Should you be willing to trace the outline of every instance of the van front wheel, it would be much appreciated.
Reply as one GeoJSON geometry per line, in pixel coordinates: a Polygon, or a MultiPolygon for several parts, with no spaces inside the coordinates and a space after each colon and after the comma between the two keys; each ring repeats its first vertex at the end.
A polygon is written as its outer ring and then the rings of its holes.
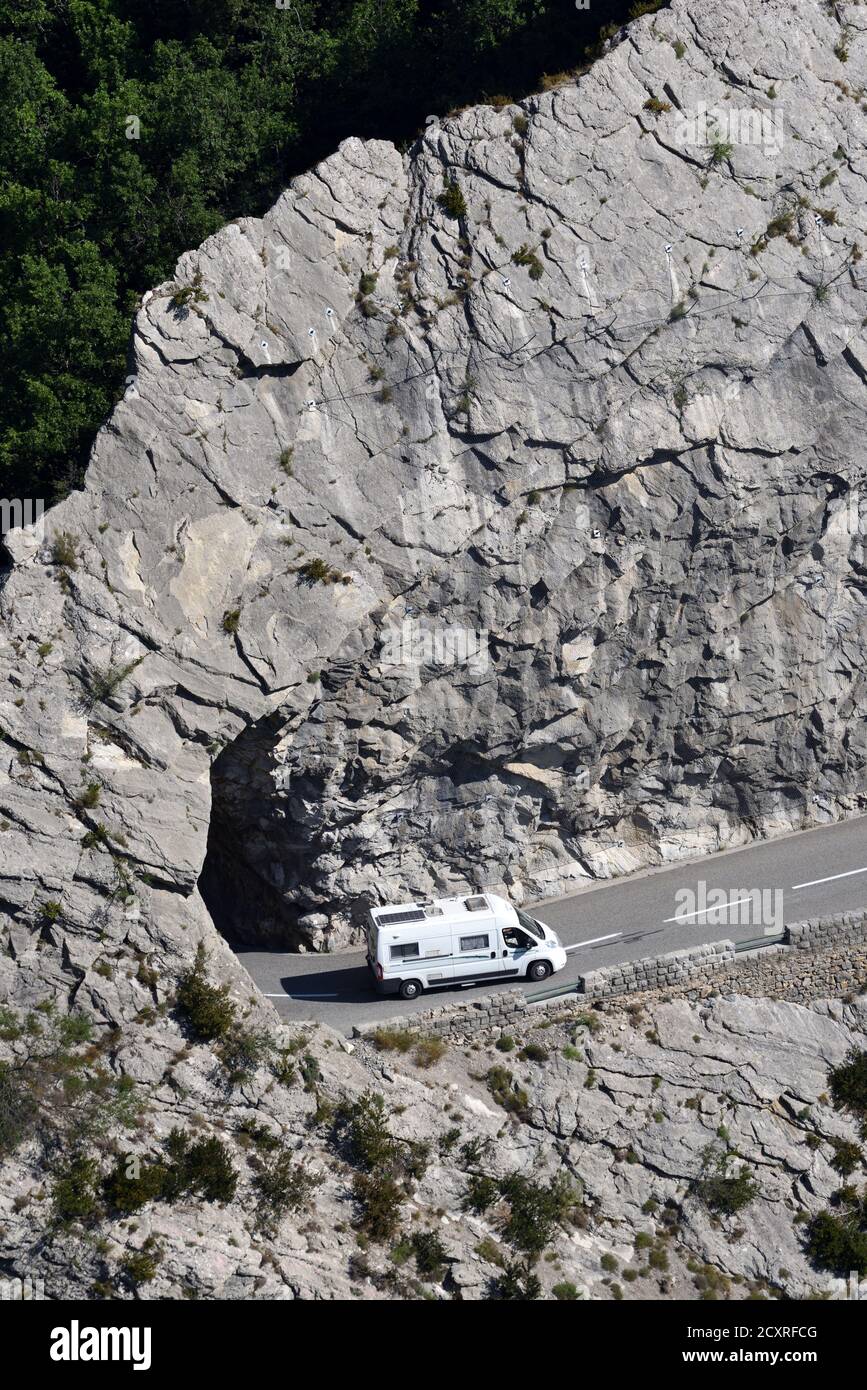
{"type": "Polygon", "coordinates": [[[526,973],[528,979],[539,982],[547,978],[552,972],[551,965],[545,961],[536,961],[529,966],[526,973]]]}
{"type": "Polygon", "coordinates": [[[413,980],[408,980],[401,983],[399,994],[402,999],[407,1000],[412,1000],[418,997],[422,992],[422,987],[419,981],[413,980]]]}

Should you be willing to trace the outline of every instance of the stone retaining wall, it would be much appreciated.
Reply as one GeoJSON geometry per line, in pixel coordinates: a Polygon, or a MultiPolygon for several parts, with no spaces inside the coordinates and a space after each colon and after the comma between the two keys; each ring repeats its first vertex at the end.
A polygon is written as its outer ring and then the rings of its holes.
{"type": "Polygon", "coordinates": [[[528,1006],[526,997],[521,990],[513,988],[495,994],[447,1003],[435,1008],[410,1015],[391,1016],[376,1023],[353,1027],[353,1037],[366,1037],[379,1029],[396,1030],[408,1029],[426,1035],[466,1035],[493,1028],[506,1029],[510,1024],[514,1025],[524,1019],[528,1006]]]}
{"type": "Polygon", "coordinates": [[[602,997],[676,985],[684,981],[710,979],[722,967],[735,959],[734,942],[722,941],[672,952],[661,956],[626,962],[586,973],[581,979],[581,991],[585,996],[602,997]]]}
{"type": "Polygon", "coordinates": [[[845,944],[867,944],[867,912],[856,912],[808,920],[790,925],[786,930],[786,941],[793,947],[799,949],[820,949],[830,946],[839,946],[845,944]]]}
{"type": "MultiPolygon", "coordinates": [[[[676,998],[698,999],[722,992],[781,999],[806,1004],[821,998],[838,998],[867,989],[867,911],[809,920],[787,927],[783,944],[760,948],[748,954],[736,955],[732,941],[713,943],[591,971],[580,978],[574,995],[565,995],[549,1001],[552,1009],[586,1008],[588,1003],[616,1002],[624,996],[637,1003],[676,998]]],[[[495,994],[447,1002],[424,1012],[396,1016],[352,1030],[355,1037],[365,1037],[378,1027],[460,1038],[494,1029],[506,1031],[526,1021],[533,1011],[522,991],[514,988],[495,994]]]]}

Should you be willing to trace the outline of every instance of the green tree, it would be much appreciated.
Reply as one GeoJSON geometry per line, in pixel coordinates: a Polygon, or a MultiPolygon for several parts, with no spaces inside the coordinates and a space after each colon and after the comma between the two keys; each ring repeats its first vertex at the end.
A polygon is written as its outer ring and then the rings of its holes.
{"type": "Polygon", "coordinates": [[[580,61],[602,25],[626,18],[630,0],[595,0],[591,12],[576,11],[572,0],[299,0],[284,7],[262,0],[0,0],[0,235],[5,251],[0,272],[0,494],[56,500],[79,482],[95,432],[120,396],[127,367],[131,315],[143,290],[170,277],[177,258],[235,216],[262,214],[293,175],[317,162],[349,134],[409,141],[422,129],[427,114],[503,93],[514,97],[538,87],[541,74],[580,61]]]}

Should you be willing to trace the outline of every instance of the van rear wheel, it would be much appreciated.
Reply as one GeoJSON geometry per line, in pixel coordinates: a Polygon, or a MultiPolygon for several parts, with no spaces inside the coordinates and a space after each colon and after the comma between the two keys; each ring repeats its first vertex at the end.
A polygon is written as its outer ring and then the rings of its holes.
{"type": "Polygon", "coordinates": [[[405,1000],[412,1000],[418,997],[422,992],[422,986],[420,982],[416,980],[408,980],[401,983],[399,991],[399,996],[405,1000]]]}
{"type": "Polygon", "coordinates": [[[545,961],[536,961],[529,966],[527,972],[527,978],[533,981],[539,982],[547,978],[552,972],[551,965],[545,961]]]}

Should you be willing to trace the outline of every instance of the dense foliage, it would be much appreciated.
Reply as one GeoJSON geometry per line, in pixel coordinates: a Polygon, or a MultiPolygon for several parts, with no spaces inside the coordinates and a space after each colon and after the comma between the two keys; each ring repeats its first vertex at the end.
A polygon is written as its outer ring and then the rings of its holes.
{"type": "Polygon", "coordinates": [[[126,371],[130,315],[143,289],[170,276],[176,257],[236,215],[262,213],[293,174],[317,161],[348,134],[408,140],[424,125],[425,115],[501,93],[518,96],[537,86],[541,75],[579,62],[603,25],[628,17],[630,0],[596,0],[584,11],[571,0],[93,0],[0,0],[0,235],[5,251],[0,277],[0,496],[59,498],[79,480],[94,432],[117,399],[126,371]]]}

